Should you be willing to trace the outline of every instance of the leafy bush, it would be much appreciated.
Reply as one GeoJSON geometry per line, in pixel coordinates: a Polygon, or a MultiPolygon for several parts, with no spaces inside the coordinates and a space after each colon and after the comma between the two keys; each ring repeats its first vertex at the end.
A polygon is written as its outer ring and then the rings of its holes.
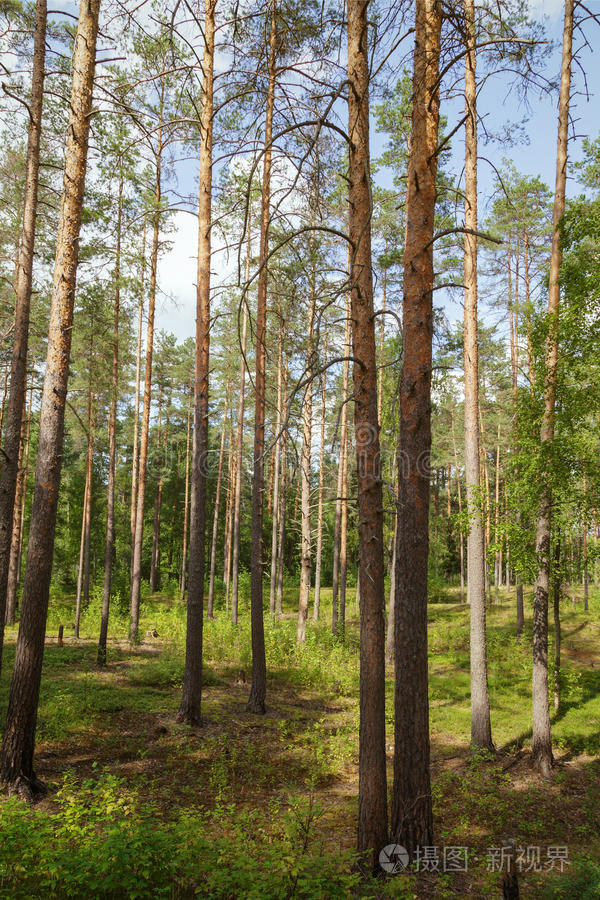
{"type": "Polygon", "coordinates": [[[106,773],[80,784],[67,777],[56,796],[61,808],[55,813],[30,808],[14,797],[0,805],[0,828],[4,837],[0,845],[0,896],[17,900],[28,898],[72,898],[93,897],[105,900],[124,898],[178,898],[198,896],[215,900],[243,897],[252,900],[295,898],[348,898],[357,883],[357,876],[351,873],[353,856],[316,844],[314,825],[321,813],[311,800],[294,800],[285,811],[273,804],[269,816],[254,810],[245,812],[219,808],[216,819],[201,811],[181,811],[175,819],[165,821],[159,810],[127,787],[126,781],[106,773]]]}

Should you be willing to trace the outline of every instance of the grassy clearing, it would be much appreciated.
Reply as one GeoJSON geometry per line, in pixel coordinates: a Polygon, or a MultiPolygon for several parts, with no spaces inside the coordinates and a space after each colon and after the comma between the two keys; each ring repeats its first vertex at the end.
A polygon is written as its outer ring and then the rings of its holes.
{"type": "MultiPolygon", "coordinates": [[[[514,599],[505,596],[489,610],[490,684],[496,759],[469,757],[468,612],[451,592],[430,607],[430,685],[433,789],[438,847],[469,846],[469,872],[402,875],[360,885],[351,870],[356,816],[358,725],[358,632],[352,597],[345,644],[332,638],[328,626],[330,595],[325,594],[322,622],[309,628],[306,646],[295,645],[294,590],[286,592],[287,615],[279,622],[266,621],[269,712],[260,720],[245,712],[248,684],[238,684],[240,671],[250,680],[248,611],[235,629],[223,609],[205,627],[205,726],[195,732],[175,722],[183,674],[184,606],[169,595],[145,599],[141,629],[145,641],[133,651],[126,645],[126,618],[113,616],[108,667],[100,673],[95,665],[99,607],[94,601],[84,616],[79,643],[68,637],[73,612],[70,597],[52,601],[39,716],[37,774],[51,786],[47,799],[31,810],[13,798],[0,803],[0,897],[207,897],[222,898],[349,897],[501,897],[501,875],[488,871],[488,850],[512,838],[524,848],[540,846],[540,872],[536,871],[535,851],[530,851],[531,870],[521,875],[521,897],[600,898],[600,768],[597,758],[600,742],[600,598],[593,595],[588,614],[568,600],[563,605],[563,706],[552,722],[558,765],[550,784],[531,774],[528,763],[530,735],[530,620],[520,645],[514,638],[514,599]],[[567,845],[570,863],[562,875],[546,872],[548,846],[567,845]],[[68,628],[64,648],[58,647],[54,636],[60,622],[68,628]]],[[[5,670],[0,685],[1,714],[5,712],[15,633],[9,631],[5,670]]],[[[393,735],[392,670],[387,683],[390,778],[393,735]]]]}

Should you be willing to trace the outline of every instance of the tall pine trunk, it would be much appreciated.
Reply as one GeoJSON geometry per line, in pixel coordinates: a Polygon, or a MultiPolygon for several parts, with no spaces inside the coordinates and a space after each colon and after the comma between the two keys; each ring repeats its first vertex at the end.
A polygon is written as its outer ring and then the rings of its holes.
{"type": "Polygon", "coordinates": [[[385,728],[385,660],[383,510],[377,403],[377,360],[376,356],[371,249],[371,195],[369,145],[369,48],[366,0],[349,0],[347,7],[348,27],[349,209],[351,325],[354,361],[353,374],[358,500],[359,572],[366,573],[361,583],[360,628],[360,700],[358,816],[357,848],[366,869],[376,871],[380,852],[388,839],[385,728]]]}
{"type": "Polygon", "coordinates": [[[398,465],[399,493],[397,537],[395,634],[395,736],[391,834],[413,856],[417,847],[434,845],[430,772],[427,634],[427,590],[430,484],[432,335],[433,331],[432,293],[434,280],[433,247],[439,117],[439,67],[441,20],[441,5],[434,0],[423,0],[417,4],[414,61],[411,143],[408,170],[406,243],[404,261],[403,332],[403,363],[400,393],[400,436],[398,465]]]}
{"type": "Polygon", "coordinates": [[[265,714],[266,680],[266,667],[262,595],[263,557],[264,451],[265,411],[266,324],[267,304],[267,262],[269,237],[271,165],[272,159],[272,131],[275,87],[277,34],[276,0],[271,0],[271,19],[268,50],[268,85],[266,106],[261,211],[259,264],[260,268],[257,292],[255,399],[252,499],[251,548],[251,614],[252,680],[247,709],[257,714],[265,714]]]}
{"type": "Polygon", "coordinates": [[[29,798],[41,787],[33,768],[36,726],[48,605],[64,435],[64,420],[70,356],[78,249],[85,179],[100,1],[96,0],[81,0],[73,57],[73,73],[63,186],[57,233],[57,244],[50,314],[47,355],[42,400],[34,494],[30,527],[21,617],[0,759],[0,781],[29,798]]]}
{"type": "Polygon", "coordinates": [[[16,296],[13,346],[6,413],[2,404],[3,420],[0,426],[0,441],[5,426],[0,474],[0,667],[1,671],[7,589],[10,562],[21,431],[26,390],[30,305],[38,196],[39,163],[43,100],[47,7],[46,0],[37,0],[35,10],[33,64],[31,94],[29,105],[29,120],[22,227],[19,243],[16,271],[16,296]]]}
{"type": "Polygon", "coordinates": [[[208,449],[210,308],[212,196],[213,79],[215,18],[216,0],[205,0],[203,71],[203,85],[200,130],[201,137],[198,224],[198,257],[194,410],[194,431],[191,494],[190,539],[190,554],[188,586],[186,650],[183,692],[178,719],[192,725],[199,725],[201,720],[204,582],[205,573],[206,495],[208,449]]]}
{"type": "MultiPolygon", "coordinates": [[[[485,585],[486,579],[481,479],[479,416],[478,336],[477,321],[477,239],[474,233],[465,233],[464,250],[465,303],[464,307],[465,461],[466,495],[469,529],[467,539],[467,595],[470,606],[471,744],[475,748],[493,750],[490,715],[487,668],[485,585]]],[[[465,130],[465,228],[473,232],[477,231],[477,130],[476,40],[474,0],[465,0],[466,53],[465,58],[465,105],[466,109],[465,130]]]]}
{"type": "Polygon", "coordinates": [[[548,307],[549,327],[545,350],[544,406],[540,437],[543,466],[541,474],[541,493],[537,516],[536,543],[537,571],[534,589],[533,612],[532,741],[532,764],[544,776],[549,776],[553,761],[549,705],[548,672],[548,603],[552,499],[549,467],[549,458],[553,448],[558,356],[558,317],[560,298],[559,274],[562,260],[561,237],[561,222],[564,214],[567,165],[568,125],[571,77],[574,0],[566,0],[565,5],[558,127],[555,193],[554,198],[552,249],[550,263],[548,307]]]}

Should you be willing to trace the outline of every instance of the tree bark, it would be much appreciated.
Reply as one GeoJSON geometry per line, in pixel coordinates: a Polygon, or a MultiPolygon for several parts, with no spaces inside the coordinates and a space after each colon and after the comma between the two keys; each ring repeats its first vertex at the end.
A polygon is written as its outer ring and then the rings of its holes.
{"type": "Polygon", "coordinates": [[[552,498],[550,482],[549,459],[553,447],[558,355],[558,317],[560,298],[559,274],[562,260],[561,237],[561,222],[564,214],[567,160],[568,125],[572,54],[574,0],[565,0],[565,8],[559,110],[555,191],[553,214],[553,230],[549,280],[548,312],[550,323],[545,350],[544,406],[540,436],[542,465],[540,498],[537,518],[536,541],[537,571],[534,589],[533,611],[532,744],[532,765],[545,777],[549,776],[553,761],[549,705],[548,678],[548,595],[550,560],[550,543],[552,498]]]}
{"type": "Polygon", "coordinates": [[[111,397],[108,426],[109,446],[107,495],[107,516],[105,546],[103,592],[100,631],[97,658],[98,667],[106,665],[107,651],[107,642],[113,562],[115,551],[115,520],[114,511],[115,491],[117,410],[119,375],[119,335],[121,246],[122,216],[123,175],[120,176],[117,203],[117,233],[115,263],[115,295],[113,319],[113,347],[111,397]]]}
{"type": "Polygon", "coordinates": [[[86,167],[100,1],[82,0],[72,62],[73,74],[63,187],[57,232],[57,244],[50,314],[47,357],[43,389],[35,483],[21,616],[5,726],[0,754],[0,781],[30,798],[41,786],[33,771],[35,734],[40,686],[64,437],[64,419],[70,355],[78,248],[86,167]]]}
{"type": "Polygon", "coordinates": [[[5,426],[0,475],[0,667],[1,671],[7,594],[18,470],[18,460],[21,441],[21,429],[25,404],[30,307],[38,193],[39,162],[42,121],[47,8],[46,0],[37,0],[35,8],[33,63],[31,94],[29,105],[30,118],[28,135],[22,227],[18,249],[15,285],[16,295],[13,345],[7,406],[0,429],[0,441],[5,426]]]}
{"type": "Polygon", "coordinates": [[[212,191],[213,82],[215,18],[216,0],[205,0],[203,71],[203,84],[200,129],[201,138],[198,225],[198,263],[197,292],[194,432],[191,495],[190,536],[190,555],[188,585],[186,656],[182,699],[177,719],[191,725],[200,725],[201,719],[204,582],[205,572],[206,504],[209,420],[209,371],[212,191]]]}
{"type": "Polygon", "coordinates": [[[367,13],[368,3],[363,0],[349,0],[347,6],[348,28],[349,207],[351,332],[354,358],[353,375],[358,498],[359,572],[366,573],[361,585],[360,630],[360,697],[358,819],[357,848],[365,869],[377,871],[380,851],[388,840],[385,726],[385,658],[383,510],[377,398],[377,365],[374,318],[371,243],[371,194],[369,148],[369,44],[367,13]]]}
{"type": "Polygon", "coordinates": [[[427,640],[427,592],[429,493],[429,461],[431,441],[431,414],[433,246],[439,116],[439,89],[438,84],[441,20],[441,7],[435,0],[423,0],[417,4],[414,63],[412,126],[408,174],[406,243],[404,261],[403,332],[403,365],[400,395],[400,448],[398,464],[399,494],[396,578],[395,645],[395,730],[394,775],[391,826],[393,839],[403,845],[412,857],[417,847],[434,844],[429,763],[430,759],[427,640]]]}
{"type": "Polygon", "coordinates": [[[252,649],[252,680],[247,710],[259,714],[265,714],[266,680],[266,667],[262,595],[263,553],[264,451],[265,409],[266,324],[267,302],[267,262],[269,237],[271,162],[272,158],[272,131],[276,68],[277,36],[276,1],[272,0],[268,56],[268,84],[266,108],[261,209],[259,264],[260,268],[257,292],[255,396],[251,542],[251,627],[252,649]]]}

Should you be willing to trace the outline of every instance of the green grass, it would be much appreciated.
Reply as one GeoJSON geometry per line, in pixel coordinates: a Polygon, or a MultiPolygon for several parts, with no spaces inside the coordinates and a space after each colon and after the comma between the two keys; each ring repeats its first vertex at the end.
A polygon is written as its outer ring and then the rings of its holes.
{"type": "MultiPolygon", "coordinates": [[[[108,667],[100,672],[95,665],[99,612],[97,595],[83,615],[79,642],[72,639],[73,598],[52,598],[38,719],[37,772],[50,788],[48,798],[31,810],[13,798],[0,803],[0,897],[347,897],[499,897],[501,876],[487,870],[487,851],[512,836],[521,847],[540,845],[543,863],[548,845],[568,845],[571,864],[562,875],[540,871],[521,875],[522,897],[598,897],[600,846],[600,638],[600,598],[594,593],[587,615],[580,604],[563,603],[562,704],[552,723],[557,766],[551,783],[537,778],[529,769],[531,652],[530,595],[526,596],[527,625],[520,643],[514,636],[514,599],[504,594],[488,611],[489,674],[493,735],[499,754],[492,760],[469,755],[470,714],[468,613],[451,587],[429,608],[430,708],[435,826],[437,845],[464,845],[470,848],[469,872],[458,875],[404,876],[358,885],[352,871],[357,805],[358,713],[358,622],[352,592],[345,642],[330,635],[331,591],[323,591],[321,622],[309,624],[306,645],[297,646],[295,622],[296,590],[286,588],[284,619],[265,619],[268,684],[268,715],[258,719],[244,710],[249,686],[236,684],[240,668],[250,680],[250,636],[247,604],[242,602],[240,624],[235,628],[222,607],[204,629],[204,727],[193,731],[176,722],[184,665],[185,606],[170,594],[143,598],[139,647],[128,647],[126,616],[112,616],[108,667]],[[65,647],[56,646],[57,625],[65,624],[65,647]]],[[[6,710],[15,631],[8,629],[5,668],[0,683],[0,714],[6,710]]],[[[390,784],[393,735],[393,671],[389,669],[386,687],[390,784]]]]}

